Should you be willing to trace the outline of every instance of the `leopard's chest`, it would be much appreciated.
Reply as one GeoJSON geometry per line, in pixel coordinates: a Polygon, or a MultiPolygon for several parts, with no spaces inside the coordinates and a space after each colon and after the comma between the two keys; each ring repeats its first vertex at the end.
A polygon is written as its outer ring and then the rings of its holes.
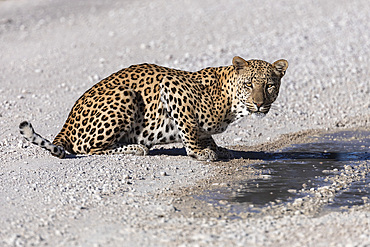
{"type": "Polygon", "coordinates": [[[226,121],[222,121],[215,123],[214,123],[210,125],[204,125],[204,126],[199,128],[200,135],[209,135],[218,134],[224,132],[227,128],[231,121],[225,120],[226,121]]]}
{"type": "Polygon", "coordinates": [[[232,122],[244,117],[248,116],[251,114],[248,109],[246,105],[240,101],[239,101],[234,104],[233,105],[230,112],[229,117],[231,120],[232,118],[232,122]]]}

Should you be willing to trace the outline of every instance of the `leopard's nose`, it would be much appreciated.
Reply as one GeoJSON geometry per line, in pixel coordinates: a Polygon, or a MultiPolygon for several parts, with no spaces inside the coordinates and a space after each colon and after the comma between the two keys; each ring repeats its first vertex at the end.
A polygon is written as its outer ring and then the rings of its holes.
{"type": "Polygon", "coordinates": [[[257,106],[258,110],[262,105],[264,103],[253,103],[257,106]]]}

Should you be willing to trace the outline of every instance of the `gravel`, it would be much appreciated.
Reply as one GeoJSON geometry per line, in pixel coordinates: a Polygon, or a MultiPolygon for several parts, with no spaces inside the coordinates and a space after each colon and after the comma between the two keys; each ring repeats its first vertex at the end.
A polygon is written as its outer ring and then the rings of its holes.
{"type": "MultiPolygon", "coordinates": [[[[169,1],[57,0],[53,1],[39,0],[0,1],[0,127],[0,217],[2,224],[0,234],[0,246],[238,246],[370,246],[370,205],[317,216],[295,213],[294,207],[314,206],[318,197],[330,200],[332,192],[338,189],[337,185],[355,181],[350,169],[326,172],[335,175],[330,186],[312,191],[311,198],[304,198],[285,207],[286,214],[277,215],[273,212],[284,210],[271,207],[257,216],[244,216],[234,219],[204,212],[201,208],[193,208],[193,214],[183,214],[176,206],[180,202],[186,204],[184,189],[195,187],[207,180],[218,179],[223,169],[224,163],[198,162],[185,156],[177,144],[157,148],[153,155],[145,157],[123,156],[82,156],[71,159],[60,160],[21,139],[18,133],[18,124],[23,120],[30,120],[37,131],[51,140],[61,128],[73,103],[86,90],[101,79],[122,68],[134,64],[146,62],[192,71],[211,66],[230,65],[233,57],[237,55],[247,59],[257,58],[271,62],[283,58],[288,60],[290,65],[284,78],[279,98],[268,115],[263,118],[246,118],[232,124],[225,133],[216,136],[216,141],[223,146],[245,145],[250,146],[276,141],[283,134],[312,129],[331,130],[350,128],[369,128],[370,118],[369,82],[370,34],[370,5],[367,0],[347,1],[297,1],[289,0],[277,2],[252,0],[218,1],[169,1]]],[[[359,171],[368,176],[368,160],[359,171]]]]}

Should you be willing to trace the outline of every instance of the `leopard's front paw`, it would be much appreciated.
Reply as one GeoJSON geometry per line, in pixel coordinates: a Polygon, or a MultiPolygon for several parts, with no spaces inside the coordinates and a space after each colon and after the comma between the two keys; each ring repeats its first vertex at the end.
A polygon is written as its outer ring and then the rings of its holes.
{"type": "Polygon", "coordinates": [[[217,147],[216,152],[219,159],[231,159],[233,158],[233,154],[227,149],[222,147],[217,147]]]}
{"type": "Polygon", "coordinates": [[[214,161],[218,159],[216,152],[208,148],[197,151],[194,151],[188,152],[188,155],[201,161],[214,161]]]}

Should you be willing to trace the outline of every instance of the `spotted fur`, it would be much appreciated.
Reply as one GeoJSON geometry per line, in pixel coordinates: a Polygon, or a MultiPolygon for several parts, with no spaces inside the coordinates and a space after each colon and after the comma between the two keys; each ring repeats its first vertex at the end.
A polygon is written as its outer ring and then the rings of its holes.
{"type": "Polygon", "coordinates": [[[259,60],[252,60],[246,61],[239,57],[234,57],[232,66],[207,68],[196,72],[183,71],[167,68],[152,64],[134,65],[119,71],[104,79],[85,92],[75,103],[62,129],[52,143],[36,133],[29,122],[22,122],[19,127],[21,133],[27,140],[48,150],[51,154],[60,158],[64,158],[67,151],[72,154],[115,154],[122,153],[126,154],[145,155],[153,145],[177,142],[182,142],[188,155],[199,160],[215,160],[219,158],[230,158],[229,152],[225,149],[217,146],[211,135],[223,132],[229,124],[237,119],[252,113],[259,113],[266,114],[278,96],[281,80],[288,66],[287,60],[279,60],[272,64],[259,60]]]}

